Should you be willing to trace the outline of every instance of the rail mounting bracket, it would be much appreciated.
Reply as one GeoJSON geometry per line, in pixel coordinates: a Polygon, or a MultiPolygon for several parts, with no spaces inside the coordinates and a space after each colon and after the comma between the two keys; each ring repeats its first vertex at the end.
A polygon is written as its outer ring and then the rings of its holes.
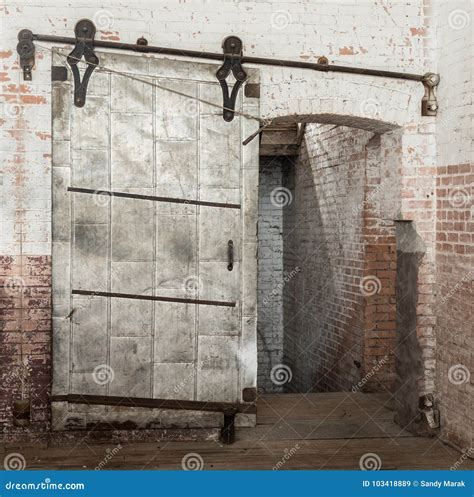
{"type": "Polygon", "coordinates": [[[435,73],[426,73],[423,77],[422,82],[424,86],[425,90],[425,94],[422,100],[422,116],[437,116],[438,104],[435,89],[439,84],[440,80],[440,76],[435,73]]]}
{"type": "Polygon", "coordinates": [[[33,34],[30,30],[26,29],[22,29],[18,34],[17,52],[20,58],[20,66],[23,72],[23,79],[26,81],[32,81],[32,70],[35,64],[35,46],[33,42],[33,34]]]}

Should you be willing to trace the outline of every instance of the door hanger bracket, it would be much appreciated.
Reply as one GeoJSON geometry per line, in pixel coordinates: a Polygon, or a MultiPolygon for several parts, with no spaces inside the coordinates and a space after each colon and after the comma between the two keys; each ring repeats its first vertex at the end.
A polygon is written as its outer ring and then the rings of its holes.
{"type": "Polygon", "coordinates": [[[72,52],[68,55],[67,60],[72,72],[74,81],[74,105],[77,107],[82,107],[85,105],[87,89],[90,78],[94,70],[99,65],[99,60],[93,49],[93,45],[96,29],[92,21],[85,19],[78,21],[75,27],[76,44],[72,52]],[[82,81],[78,65],[81,60],[83,56],[87,65],[82,78],[82,81]]]}
{"type": "Polygon", "coordinates": [[[228,122],[232,121],[234,117],[235,105],[239,90],[243,83],[247,78],[247,73],[242,67],[242,40],[236,36],[230,36],[225,38],[222,45],[224,52],[224,60],[222,66],[217,70],[216,75],[221,87],[223,95],[223,119],[228,122]],[[231,72],[235,79],[235,83],[230,94],[227,82],[227,78],[231,72]]]}

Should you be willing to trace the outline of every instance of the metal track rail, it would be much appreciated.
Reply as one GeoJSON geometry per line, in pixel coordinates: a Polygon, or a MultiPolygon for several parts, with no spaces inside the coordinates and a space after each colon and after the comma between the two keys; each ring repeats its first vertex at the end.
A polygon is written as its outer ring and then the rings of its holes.
{"type": "Polygon", "coordinates": [[[25,80],[32,80],[32,70],[35,64],[35,41],[75,46],[67,59],[74,78],[74,103],[78,108],[85,105],[88,82],[95,68],[99,66],[99,59],[93,49],[100,48],[192,58],[212,60],[223,62],[216,72],[216,77],[221,87],[223,95],[223,117],[225,121],[232,121],[235,113],[235,103],[239,89],[249,77],[242,64],[250,64],[305,69],[322,72],[341,73],[421,82],[426,90],[422,101],[421,110],[422,116],[436,116],[438,107],[435,92],[440,80],[439,75],[430,72],[423,75],[403,72],[329,64],[326,57],[320,57],[317,63],[273,58],[250,56],[244,55],[242,39],[234,35],[229,36],[223,40],[223,53],[208,52],[148,45],[146,38],[139,38],[134,44],[95,39],[96,29],[92,21],[83,18],[75,26],[75,37],[68,37],[33,33],[26,28],[19,32],[17,50],[20,57],[20,63],[25,80]],[[83,57],[87,66],[82,78],[77,66],[83,57]],[[231,72],[236,80],[231,92],[227,80],[231,72]]]}
{"type": "MultiPolygon", "coordinates": [[[[313,70],[323,72],[332,72],[354,74],[408,80],[422,82],[426,75],[365,68],[361,68],[338,65],[315,63],[282,59],[250,56],[243,55],[241,59],[241,63],[254,64],[260,65],[289,67],[313,70]]],[[[144,53],[153,53],[157,54],[196,58],[219,61],[223,61],[225,56],[223,53],[206,52],[148,45],[134,44],[100,40],[94,40],[93,45],[96,48],[105,48],[130,51],[144,53]]],[[[33,40],[38,41],[72,45],[76,45],[76,38],[51,35],[33,34],[33,40]]]]}

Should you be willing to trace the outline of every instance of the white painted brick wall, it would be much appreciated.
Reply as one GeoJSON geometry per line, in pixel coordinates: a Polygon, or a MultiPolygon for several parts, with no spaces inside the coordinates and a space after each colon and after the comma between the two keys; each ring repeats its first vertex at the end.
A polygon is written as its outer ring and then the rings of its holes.
{"type": "Polygon", "coordinates": [[[435,330],[436,348],[436,373],[434,377],[443,437],[461,448],[466,449],[474,445],[474,417],[472,408],[474,387],[474,335],[472,331],[472,290],[474,281],[473,262],[474,246],[472,234],[474,230],[474,63],[474,2],[470,0],[440,0],[434,3],[433,14],[437,22],[437,54],[438,70],[442,76],[439,88],[440,110],[436,121],[437,175],[436,290],[435,294],[436,326],[435,330]]]}
{"type": "MultiPolygon", "coordinates": [[[[423,31],[425,23],[424,0],[397,0],[389,3],[360,0],[355,4],[352,0],[270,1],[262,2],[211,0],[192,0],[184,3],[139,1],[131,8],[128,2],[113,0],[103,3],[86,0],[75,2],[60,0],[32,1],[6,0],[0,8],[0,81],[2,88],[0,95],[0,150],[3,160],[0,166],[0,174],[5,174],[2,190],[3,232],[0,249],[3,254],[50,254],[50,72],[51,56],[43,47],[51,45],[37,42],[36,66],[31,83],[25,83],[20,73],[16,54],[17,34],[24,27],[38,33],[72,36],[75,23],[81,18],[91,18],[98,27],[97,39],[132,42],[141,36],[147,37],[150,44],[172,47],[220,52],[222,39],[234,32],[243,38],[245,54],[316,62],[319,55],[326,55],[332,63],[388,69],[400,69],[423,73],[433,68],[433,54],[428,35],[423,31]],[[34,211],[35,226],[28,222],[28,211],[34,211]]],[[[327,113],[350,125],[346,116],[354,115],[400,123],[419,118],[419,101],[424,91],[419,83],[337,74],[328,74],[266,66],[262,80],[262,115],[314,114],[327,113]]]]}
{"type": "Polygon", "coordinates": [[[439,88],[440,109],[436,123],[437,125],[438,166],[455,164],[472,163],[474,159],[474,121],[472,117],[472,111],[474,104],[473,90],[474,80],[474,65],[472,61],[474,54],[474,2],[470,0],[440,0],[435,3],[435,17],[438,21],[437,30],[437,58],[438,70],[442,76],[439,88]]]}
{"type": "Polygon", "coordinates": [[[258,353],[258,374],[257,385],[261,392],[281,392],[282,387],[274,384],[271,379],[271,369],[282,362],[283,356],[283,310],[282,306],[283,288],[281,284],[283,279],[283,209],[272,199],[282,186],[282,169],[283,161],[279,157],[261,161],[260,168],[258,233],[259,246],[258,279],[258,323],[257,327],[258,353]]]}
{"type": "MultiPolygon", "coordinates": [[[[309,0],[261,1],[189,0],[185,3],[138,1],[131,7],[129,2],[114,0],[103,3],[86,0],[74,2],[63,0],[5,0],[0,8],[0,125],[1,225],[0,252],[7,255],[50,254],[51,222],[50,55],[39,47],[32,83],[24,83],[19,70],[16,49],[18,30],[27,28],[40,33],[72,36],[74,25],[82,17],[94,19],[99,28],[98,39],[132,42],[142,35],[155,45],[219,52],[222,38],[233,33],[243,37],[245,54],[313,61],[320,55],[327,55],[331,63],[416,72],[439,71],[443,80],[439,88],[440,113],[437,119],[421,118],[419,110],[423,88],[419,83],[337,74],[325,74],[266,66],[262,79],[262,115],[312,115],[329,114],[333,121],[350,124],[350,116],[369,117],[402,125],[404,133],[402,141],[402,217],[413,220],[428,247],[422,274],[428,288],[435,282],[435,209],[415,203],[434,197],[437,165],[473,164],[472,88],[473,84],[472,46],[473,4],[471,0],[309,0]],[[454,15],[459,10],[461,25],[454,15]]],[[[418,337],[433,340],[436,321],[429,303],[420,310],[418,337]]],[[[450,266],[464,268],[466,258],[454,258],[450,266]]],[[[434,360],[426,362],[427,373],[432,374],[434,360]]],[[[425,384],[427,391],[433,391],[433,380],[425,384]]],[[[463,418],[465,412],[458,409],[458,420],[463,418]]],[[[437,379],[448,387],[445,377],[437,379]]],[[[444,312],[438,305],[438,315],[444,312]]]]}

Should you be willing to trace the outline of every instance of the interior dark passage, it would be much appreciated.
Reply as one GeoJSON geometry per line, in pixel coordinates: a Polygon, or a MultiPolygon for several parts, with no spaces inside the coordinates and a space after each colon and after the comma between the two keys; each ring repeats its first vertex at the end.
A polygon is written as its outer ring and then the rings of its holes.
{"type": "MultiPolygon", "coordinates": [[[[396,292],[397,255],[395,225],[400,206],[400,135],[397,131],[381,134],[359,129],[332,125],[308,124],[297,150],[273,143],[271,149],[263,138],[261,147],[258,233],[259,243],[258,308],[258,386],[261,393],[290,392],[297,393],[320,392],[394,392],[397,383],[396,354],[397,299],[396,292]]],[[[288,142],[279,135],[280,143],[288,142]]]]}

